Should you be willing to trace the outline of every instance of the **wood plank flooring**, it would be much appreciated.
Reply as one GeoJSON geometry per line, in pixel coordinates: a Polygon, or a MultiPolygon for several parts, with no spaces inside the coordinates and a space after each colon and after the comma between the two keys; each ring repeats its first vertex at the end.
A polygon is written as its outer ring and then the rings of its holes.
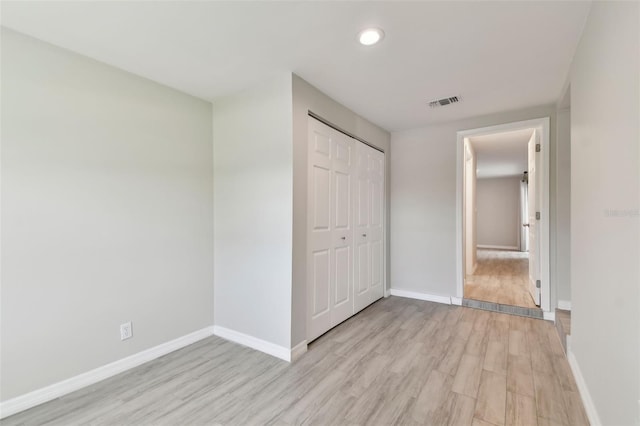
{"type": "Polygon", "coordinates": [[[81,424],[104,425],[209,425],[369,424],[374,425],[404,424],[413,425],[584,425],[588,424],[574,380],[552,323],[539,320],[391,296],[376,303],[313,342],[304,356],[295,363],[290,364],[214,336],[85,389],[3,420],[1,425],[70,425],[81,424]]]}
{"type": "Polygon", "coordinates": [[[479,249],[477,253],[477,267],[473,275],[465,276],[464,293],[465,298],[528,308],[537,308],[528,290],[528,253],[516,251],[479,249]]]}

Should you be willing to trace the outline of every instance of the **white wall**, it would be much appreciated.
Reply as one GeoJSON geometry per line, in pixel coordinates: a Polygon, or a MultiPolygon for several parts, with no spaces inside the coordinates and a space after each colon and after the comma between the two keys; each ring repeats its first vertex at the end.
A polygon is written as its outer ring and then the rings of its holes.
{"type": "Polygon", "coordinates": [[[593,2],[571,69],[571,272],[572,322],[571,349],[603,425],[640,425],[640,213],[640,128],[640,52],[639,33],[640,2],[593,2]]]}
{"type": "MultiPolygon", "coordinates": [[[[293,347],[306,339],[307,304],[306,297],[307,201],[307,159],[308,136],[307,127],[309,110],[341,129],[363,140],[385,152],[385,162],[387,205],[386,211],[387,219],[386,228],[387,236],[389,231],[389,178],[391,154],[390,147],[390,134],[385,130],[373,124],[327,96],[298,76],[293,75],[293,153],[294,157],[293,184],[293,286],[292,309],[292,341],[293,347]]],[[[389,265],[389,238],[386,242],[387,265],[389,265]]],[[[386,282],[389,283],[389,267],[386,271],[386,282]]]]}
{"type": "Polygon", "coordinates": [[[463,234],[465,250],[465,275],[472,275],[477,267],[477,202],[477,158],[474,147],[468,139],[464,139],[465,156],[464,177],[464,206],[463,204],[464,213],[463,234]]]}
{"type": "Polygon", "coordinates": [[[505,248],[519,249],[520,220],[520,185],[521,177],[511,177],[489,178],[478,179],[477,184],[477,246],[497,246],[505,248]]]}
{"type": "MultiPolygon", "coordinates": [[[[550,105],[434,125],[429,127],[393,133],[391,137],[393,149],[391,160],[391,288],[436,295],[456,296],[456,143],[458,131],[550,116],[550,162],[553,169],[555,158],[555,107],[550,105]]],[[[551,172],[550,209],[554,210],[555,196],[555,173],[551,172]]],[[[555,275],[551,269],[551,306],[555,306],[555,275]]],[[[552,232],[550,243],[554,248],[555,240],[552,232]]],[[[552,214],[550,226],[556,222],[552,214]]]]}
{"type": "Polygon", "coordinates": [[[556,157],[557,171],[556,188],[557,196],[556,219],[556,231],[557,249],[556,253],[557,265],[557,299],[564,301],[571,301],[571,282],[570,231],[571,195],[571,155],[570,132],[570,109],[562,109],[557,111],[557,134],[556,157]]]}
{"type": "Polygon", "coordinates": [[[3,28],[1,47],[2,156],[1,315],[1,394],[4,401],[98,367],[213,324],[213,242],[212,127],[211,104],[125,72],[3,28]],[[133,321],[133,339],[120,342],[119,325],[127,321],[133,321]]]}
{"type": "Polygon", "coordinates": [[[215,101],[213,119],[215,203],[215,325],[248,335],[285,348],[290,348],[291,337],[292,236],[293,190],[292,123],[292,87],[291,74],[284,73],[257,86],[215,101]]]}

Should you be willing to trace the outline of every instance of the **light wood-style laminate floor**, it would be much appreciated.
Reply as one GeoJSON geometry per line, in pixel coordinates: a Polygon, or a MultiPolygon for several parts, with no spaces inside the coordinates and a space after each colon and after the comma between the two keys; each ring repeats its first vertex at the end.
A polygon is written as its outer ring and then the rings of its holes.
{"type": "Polygon", "coordinates": [[[477,254],[477,268],[473,275],[465,276],[464,294],[465,298],[528,308],[536,308],[528,289],[528,252],[478,249],[477,254]]]}
{"type": "Polygon", "coordinates": [[[238,425],[287,424],[359,424],[382,425],[396,424],[461,425],[586,425],[587,421],[576,385],[552,323],[533,319],[391,296],[379,301],[354,317],[322,336],[310,345],[308,353],[293,365],[214,336],[95,385],[4,420],[2,425],[37,424],[149,425],[208,424],[238,425]]]}

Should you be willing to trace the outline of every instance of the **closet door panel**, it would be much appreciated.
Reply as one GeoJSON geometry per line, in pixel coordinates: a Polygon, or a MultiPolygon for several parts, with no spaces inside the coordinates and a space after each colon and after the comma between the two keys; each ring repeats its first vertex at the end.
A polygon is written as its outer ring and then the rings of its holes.
{"type": "MultiPolygon", "coordinates": [[[[378,288],[382,288],[382,273],[383,267],[382,263],[383,257],[383,249],[381,241],[375,241],[370,244],[370,248],[371,256],[370,254],[371,264],[371,276],[370,278],[371,288],[376,292],[378,288]]],[[[383,296],[381,294],[378,298],[383,296]]],[[[374,300],[378,300],[375,297],[374,300]]]]}
{"type": "Polygon", "coordinates": [[[384,154],[376,150],[371,149],[369,159],[370,168],[369,171],[369,183],[371,203],[370,209],[369,240],[371,255],[370,265],[371,269],[370,281],[371,291],[370,297],[372,302],[384,296],[384,204],[384,154]]]}
{"type": "Polygon", "coordinates": [[[356,161],[354,173],[354,178],[356,182],[356,198],[355,202],[356,230],[367,227],[369,223],[369,206],[368,173],[368,154],[363,144],[358,142],[356,145],[356,161]]]}
{"type": "Polygon", "coordinates": [[[332,163],[333,148],[335,136],[331,129],[322,127],[309,122],[308,193],[307,204],[308,212],[307,219],[308,223],[307,240],[308,245],[307,260],[307,336],[315,338],[331,327],[331,301],[334,275],[332,271],[334,262],[333,258],[332,211],[333,200],[332,163]]]}
{"type": "Polygon", "coordinates": [[[336,172],[335,175],[335,230],[350,230],[352,220],[351,217],[351,176],[348,174],[340,172],[336,172]]]}
{"type": "Polygon", "coordinates": [[[319,250],[313,252],[312,275],[312,293],[313,303],[312,318],[315,319],[324,314],[328,313],[330,305],[330,290],[329,286],[330,278],[330,254],[329,250],[319,250]]]}
{"type": "Polygon", "coordinates": [[[371,148],[359,142],[356,149],[356,171],[355,171],[357,191],[357,198],[355,201],[355,214],[356,218],[355,235],[356,248],[355,253],[356,258],[355,279],[355,294],[354,299],[356,312],[361,310],[372,302],[371,290],[371,249],[369,241],[370,237],[371,203],[370,176],[370,152],[371,148]]]}
{"type": "Polygon", "coordinates": [[[332,224],[334,267],[332,271],[334,275],[332,292],[331,323],[332,327],[340,323],[353,315],[353,246],[352,175],[354,151],[354,141],[349,137],[339,132],[335,131],[334,147],[334,157],[332,163],[332,175],[333,181],[332,193],[333,199],[332,224]]]}
{"type": "MultiPolygon", "coordinates": [[[[351,285],[350,287],[352,265],[351,258],[351,252],[350,247],[340,247],[335,250],[336,264],[335,272],[336,274],[336,282],[334,302],[334,307],[340,307],[340,305],[348,304],[351,300],[351,285]]],[[[337,316],[334,320],[340,320],[337,316]]],[[[352,311],[351,307],[348,311],[352,311]]]]}
{"type": "Polygon", "coordinates": [[[314,196],[313,211],[313,231],[328,231],[330,227],[330,209],[331,205],[330,201],[331,193],[331,173],[329,169],[318,165],[314,165],[312,175],[312,189],[314,196]]]}
{"type": "Polygon", "coordinates": [[[357,245],[357,251],[357,270],[356,270],[358,277],[356,290],[357,296],[361,296],[366,293],[369,289],[369,245],[365,242],[357,245]]]}

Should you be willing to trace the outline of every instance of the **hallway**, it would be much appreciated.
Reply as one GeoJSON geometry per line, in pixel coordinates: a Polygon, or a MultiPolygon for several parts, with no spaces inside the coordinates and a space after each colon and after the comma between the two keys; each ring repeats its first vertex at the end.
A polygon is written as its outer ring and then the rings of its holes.
{"type": "Polygon", "coordinates": [[[480,249],[477,252],[477,267],[474,274],[465,278],[464,293],[465,298],[528,308],[537,308],[528,290],[528,252],[480,249]]]}

